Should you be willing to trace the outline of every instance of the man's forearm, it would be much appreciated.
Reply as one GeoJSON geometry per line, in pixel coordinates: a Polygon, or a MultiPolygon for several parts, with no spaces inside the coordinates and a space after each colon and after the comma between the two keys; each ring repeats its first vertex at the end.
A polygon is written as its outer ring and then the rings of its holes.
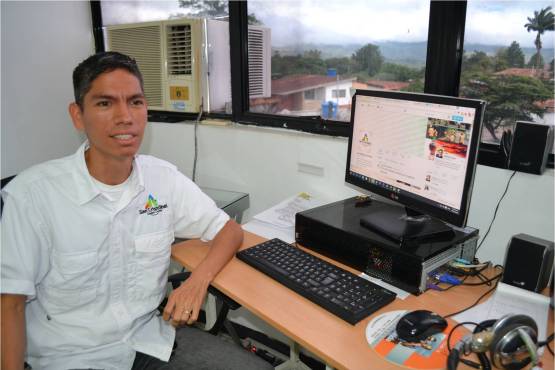
{"type": "Polygon", "coordinates": [[[6,294],[1,294],[1,369],[23,369],[24,365],[24,358],[26,342],[25,329],[25,308],[26,296],[22,295],[6,294]]]}
{"type": "Polygon", "coordinates": [[[227,263],[233,256],[242,243],[243,237],[243,232],[240,226],[233,220],[229,220],[216,236],[213,241],[209,252],[205,258],[194,271],[194,274],[199,275],[211,281],[212,281],[217,274],[227,263]]]}

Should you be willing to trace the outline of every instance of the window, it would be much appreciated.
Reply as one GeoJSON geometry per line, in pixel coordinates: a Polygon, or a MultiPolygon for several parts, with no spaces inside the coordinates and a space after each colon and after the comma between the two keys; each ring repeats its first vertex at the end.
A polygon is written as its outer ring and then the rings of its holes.
{"type": "Polygon", "coordinates": [[[103,24],[103,36],[105,49],[120,51],[132,56],[136,59],[144,75],[145,91],[150,111],[167,111],[179,113],[196,113],[201,109],[208,112],[231,113],[231,78],[229,52],[229,36],[228,5],[227,1],[179,1],[102,1],[100,7],[103,24]],[[167,61],[160,58],[161,54],[166,55],[167,61]]]}
{"type": "MultiPolygon", "coordinates": [[[[273,1],[174,1],[169,2],[131,1],[91,1],[95,39],[97,50],[103,50],[106,37],[101,30],[107,25],[168,19],[200,17],[207,23],[218,24],[217,31],[211,32],[209,26],[203,45],[191,48],[199,51],[208,45],[207,60],[203,62],[204,72],[200,80],[202,108],[209,116],[230,117],[236,122],[254,125],[279,127],[335,136],[347,136],[349,132],[350,100],[356,89],[404,90],[437,94],[480,98],[490,101],[478,163],[500,167],[504,166],[498,142],[501,132],[518,118],[553,124],[553,32],[546,30],[540,37],[542,45],[537,65],[529,60],[538,52],[534,43],[537,32],[524,26],[536,12],[549,5],[547,1],[497,2],[471,0],[455,1],[402,0],[391,2],[301,0],[293,2],[273,1]],[[503,95],[520,104],[527,102],[526,110],[513,110],[511,114],[503,113],[503,95]],[[533,69],[534,75],[513,76],[510,68],[533,69]],[[520,58],[519,47],[524,55],[524,66],[511,67],[510,57],[520,58]],[[509,81],[526,81],[521,90],[509,81]]],[[[174,113],[178,119],[193,118],[196,114],[174,113]]],[[[174,117],[168,111],[154,112],[174,117]]]]}
{"type": "Polygon", "coordinates": [[[346,89],[343,89],[339,90],[336,89],[332,90],[332,98],[345,98],[346,96],[346,89]]]}
{"type": "MultiPolygon", "coordinates": [[[[251,1],[247,2],[249,27],[255,25],[270,35],[264,47],[271,50],[270,88],[265,94],[249,99],[249,111],[294,117],[318,117],[324,115],[329,105],[337,106],[337,113],[332,119],[345,122],[350,120],[351,97],[346,93],[352,89],[377,89],[423,91],[427,48],[429,0],[419,0],[384,2],[362,0],[348,1],[299,0],[294,2],[272,1],[251,1]]],[[[251,82],[250,58],[257,50],[251,51],[249,33],[249,86],[251,82]]]]}
{"type": "Polygon", "coordinates": [[[505,129],[512,129],[517,120],[531,121],[551,125],[555,125],[553,78],[554,43],[553,32],[553,15],[551,15],[551,31],[548,30],[547,20],[549,12],[544,10],[552,5],[551,1],[497,2],[483,1],[468,1],[460,93],[461,96],[483,99],[489,102],[485,115],[482,137],[482,143],[498,144],[505,129]]]}

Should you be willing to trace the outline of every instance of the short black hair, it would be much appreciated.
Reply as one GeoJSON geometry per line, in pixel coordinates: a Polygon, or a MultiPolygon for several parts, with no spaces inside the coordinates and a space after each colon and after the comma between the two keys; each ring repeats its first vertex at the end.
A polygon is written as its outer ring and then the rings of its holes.
{"type": "Polygon", "coordinates": [[[83,101],[86,94],[90,89],[93,82],[99,75],[118,69],[123,69],[134,75],[139,80],[141,88],[144,92],[143,78],[135,59],[121,53],[112,51],[100,52],[89,57],[80,63],[73,71],[73,84],[75,101],[83,110],[83,101]]]}

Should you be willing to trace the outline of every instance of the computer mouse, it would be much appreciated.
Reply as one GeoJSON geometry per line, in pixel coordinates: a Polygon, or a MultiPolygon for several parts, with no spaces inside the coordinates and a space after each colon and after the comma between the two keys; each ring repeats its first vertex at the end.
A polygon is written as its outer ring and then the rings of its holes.
{"type": "Polygon", "coordinates": [[[426,310],[417,310],[408,313],[401,317],[396,327],[396,332],[399,339],[409,342],[419,342],[434,334],[442,332],[447,326],[447,321],[439,315],[433,312],[426,310]]]}

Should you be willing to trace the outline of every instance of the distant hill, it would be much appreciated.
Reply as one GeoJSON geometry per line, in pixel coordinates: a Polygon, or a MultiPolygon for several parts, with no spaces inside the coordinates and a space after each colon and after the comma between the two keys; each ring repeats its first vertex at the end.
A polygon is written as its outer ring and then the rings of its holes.
{"type": "MultiPolygon", "coordinates": [[[[379,46],[382,54],[387,62],[392,62],[419,68],[424,66],[427,52],[427,42],[417,42],[408,43],[398,42],[376,42],[374,44],[379,46]]],[[[335,57],[349,57],[364,45],[362,44],[321,44],[310,43],[281,47],[273,47],[272,52],[278,52],[282,55],[293,55],[302,54],[307,51],[316,49],[320,51],[323,59],[335,57]]],[[[464,48],[465,53],[480,51],[487,53],[489,55],[494,55],[498,49],[508,46],[498,45],[466,44],[464,48]]],[[[553,48],[542,48],[542,54],[546,63],[550,62],[554,54],[553,48]]],[[[525,47],[521,49],[525,55],[526,61],[536,52],[535,48],[525,47]]]]}
{"type": "MultiPolygon", "coordinates": [[[[465,44],[464,49],[466,53],[476,51],[480,51],[484,52],[490,56],[495,54],[499,49],[505,47],[509,47],[502,45],[494,45],[472,44],[465,44]]],[[[554,48],[542,48],[541,53],[543,57],[545,62],[548,63],[553,59],[554,52],[554,48]]],[[[536,52],[536,49],[533,47],[521,47],[521,48],[525,56],[526,63],[536,52]]]]}

